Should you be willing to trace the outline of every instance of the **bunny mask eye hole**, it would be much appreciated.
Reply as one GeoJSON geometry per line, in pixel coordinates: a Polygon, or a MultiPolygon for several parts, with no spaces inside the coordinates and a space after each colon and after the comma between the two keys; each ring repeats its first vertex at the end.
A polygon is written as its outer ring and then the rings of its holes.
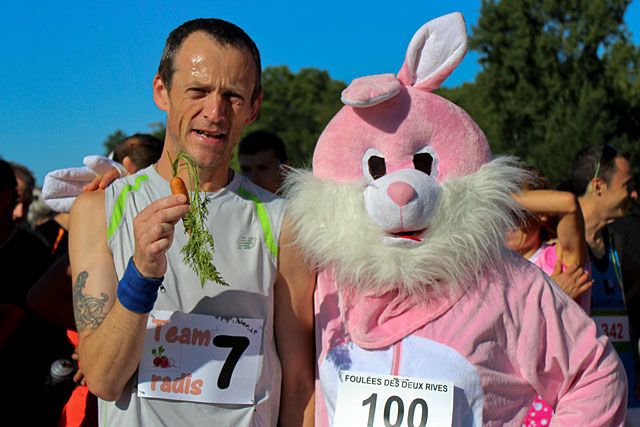
{"type": "Polygon", "coordinates": [[[413,156],[413,161],[415,169],[420,171],[428,175],[432,175],[431,174],[433,163],[433,156],[429,153],[426,152],[422,153],[418,153],[413,156]]]}
{"type": "Polygon", "coordinates": [[[386,175],[386,162],[383,154],[379,151],[373,148],[369,148],[364,154],[362,160],[363,175],[371,181],[376,180],[386,175]]]}
{"type": "Polygon", "coordinates": [[[386,174],[386,166],[384,158],[376,156],[371,156],[368,161],[369,172],[374,180],[380,178],[386,174]]]}
{"type": "Polygon", "coordinates": [[[415,169],[424,173],[428,175],[433,179],[437,179],[438,175],[438,156],[435,150],[430,146],[425,146],[416,152],[413,156],[413,162],[415,169]]]}

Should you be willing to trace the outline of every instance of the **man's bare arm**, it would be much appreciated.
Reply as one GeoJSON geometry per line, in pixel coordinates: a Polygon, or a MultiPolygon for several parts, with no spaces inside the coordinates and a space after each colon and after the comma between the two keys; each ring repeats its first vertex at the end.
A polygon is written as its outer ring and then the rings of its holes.
{"type": "Polygon", "coordinates": [[[285,217],[285,222],[280,240],[279,273],[275,288],[275,335],[278,352],[283,369],[283,376],[279,426],[312,426],[314,422],[314,406],[315,360],[313,323],[314,319],[313,296],[315,285],[315,271],[308,267],[297,248],[292,245],[291,227],[285,217]]]}
{"type": "Polygon", "coordinates": [[[558,244],[557,255],[565,265],[583,266],[586,261],[587,249],[585,238],[583,215],[576,197],[571,193],[552,190],[533,190],[513,195],[514,199],[528,210],[538,213],[549,213],[558,215],[560,219],[557,226],[558,244]]]}
{"type": "MultiPolygon", "coordinates": [[[[79,338],[78,352],[88,386],[93,393],[106,400],[115,400],[119,398],[125,386],[137,368],[143,348],[148,313],[136,313],[125,308],[117,298],[117,278],[112,256],[107,243],[107,231],[103,192],[91,192],[80,195],[72,207],[70,229],[70,260],[74,279],[73,290],[74,312],[79,338]]],[[[134,222],[134,231],[136,242],[136,251],[133,257],[138,270],[147,277],[161,277],[166,269],[166,251],[170,247],[173,236],[173,226],[188,209],[188,205],[180,203],[175,195],[155,202],[139,213],[134,222]]]]}

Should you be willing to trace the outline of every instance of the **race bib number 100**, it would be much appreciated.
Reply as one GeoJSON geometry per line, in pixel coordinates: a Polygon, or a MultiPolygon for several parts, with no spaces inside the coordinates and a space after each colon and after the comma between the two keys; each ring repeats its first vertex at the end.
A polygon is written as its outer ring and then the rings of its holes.
{"type": "Polygon", "coordinates": [[[144,348],[138,371],[138,396],[148,398],[158,398],[212,403],[253,404],[254,400],[263,325],[263,319],[230,318],[166,311],[154,310],[150,314],[147,326],[144,348]]]}
{"type": "Polygon", "coordinates": [[[335,427],[431,427],[452,426],[454,385],[449,381],[435,381],[423,379],[347,371],[341,371],[334,422],[335,427]]]}

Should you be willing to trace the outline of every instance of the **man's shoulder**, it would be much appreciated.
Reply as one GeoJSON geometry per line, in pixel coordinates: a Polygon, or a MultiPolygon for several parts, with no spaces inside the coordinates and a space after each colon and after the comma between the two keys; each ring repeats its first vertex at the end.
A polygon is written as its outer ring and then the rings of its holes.
{"type": "Polygon", "coordinates": [[[86,213],[88,211],[92,211],[96,209],[103,208],[105,201],[105,190],[97,190],[93,191],[84,192],[77,197],[73,204],[70,212],[72,217],[78,215],[78,212],[86,213]]]}
{"type": "Polygon", "coordinates": [[[258,202],[264,205],[268,205],[276,207],[284,206],[285,200],[281,197],[255,184],[245,177],[241,176],[242,180],[236,192],[240,196],[254,202],[258,202]]]}

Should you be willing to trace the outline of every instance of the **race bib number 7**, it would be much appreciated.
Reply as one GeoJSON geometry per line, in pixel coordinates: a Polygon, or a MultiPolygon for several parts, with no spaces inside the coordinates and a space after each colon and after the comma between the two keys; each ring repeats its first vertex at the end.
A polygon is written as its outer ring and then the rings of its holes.
{"type": "Polygon", "coordinates": [[[433,427],[452,426],[454,384],[449,381],[433,381],[424,379],[346,371],[341,371],[337,398],[334,427],[433,427]]]}
{"type": "Polygon", "coordinates": [[[146,331],[145,344],[138,371],[138,396],[148,398],[158,398],[210,403],[253,404],[257,378],[259,354],[261,346],[263,319],[230,318],[157,310],[150,313],[146,331]]]}

